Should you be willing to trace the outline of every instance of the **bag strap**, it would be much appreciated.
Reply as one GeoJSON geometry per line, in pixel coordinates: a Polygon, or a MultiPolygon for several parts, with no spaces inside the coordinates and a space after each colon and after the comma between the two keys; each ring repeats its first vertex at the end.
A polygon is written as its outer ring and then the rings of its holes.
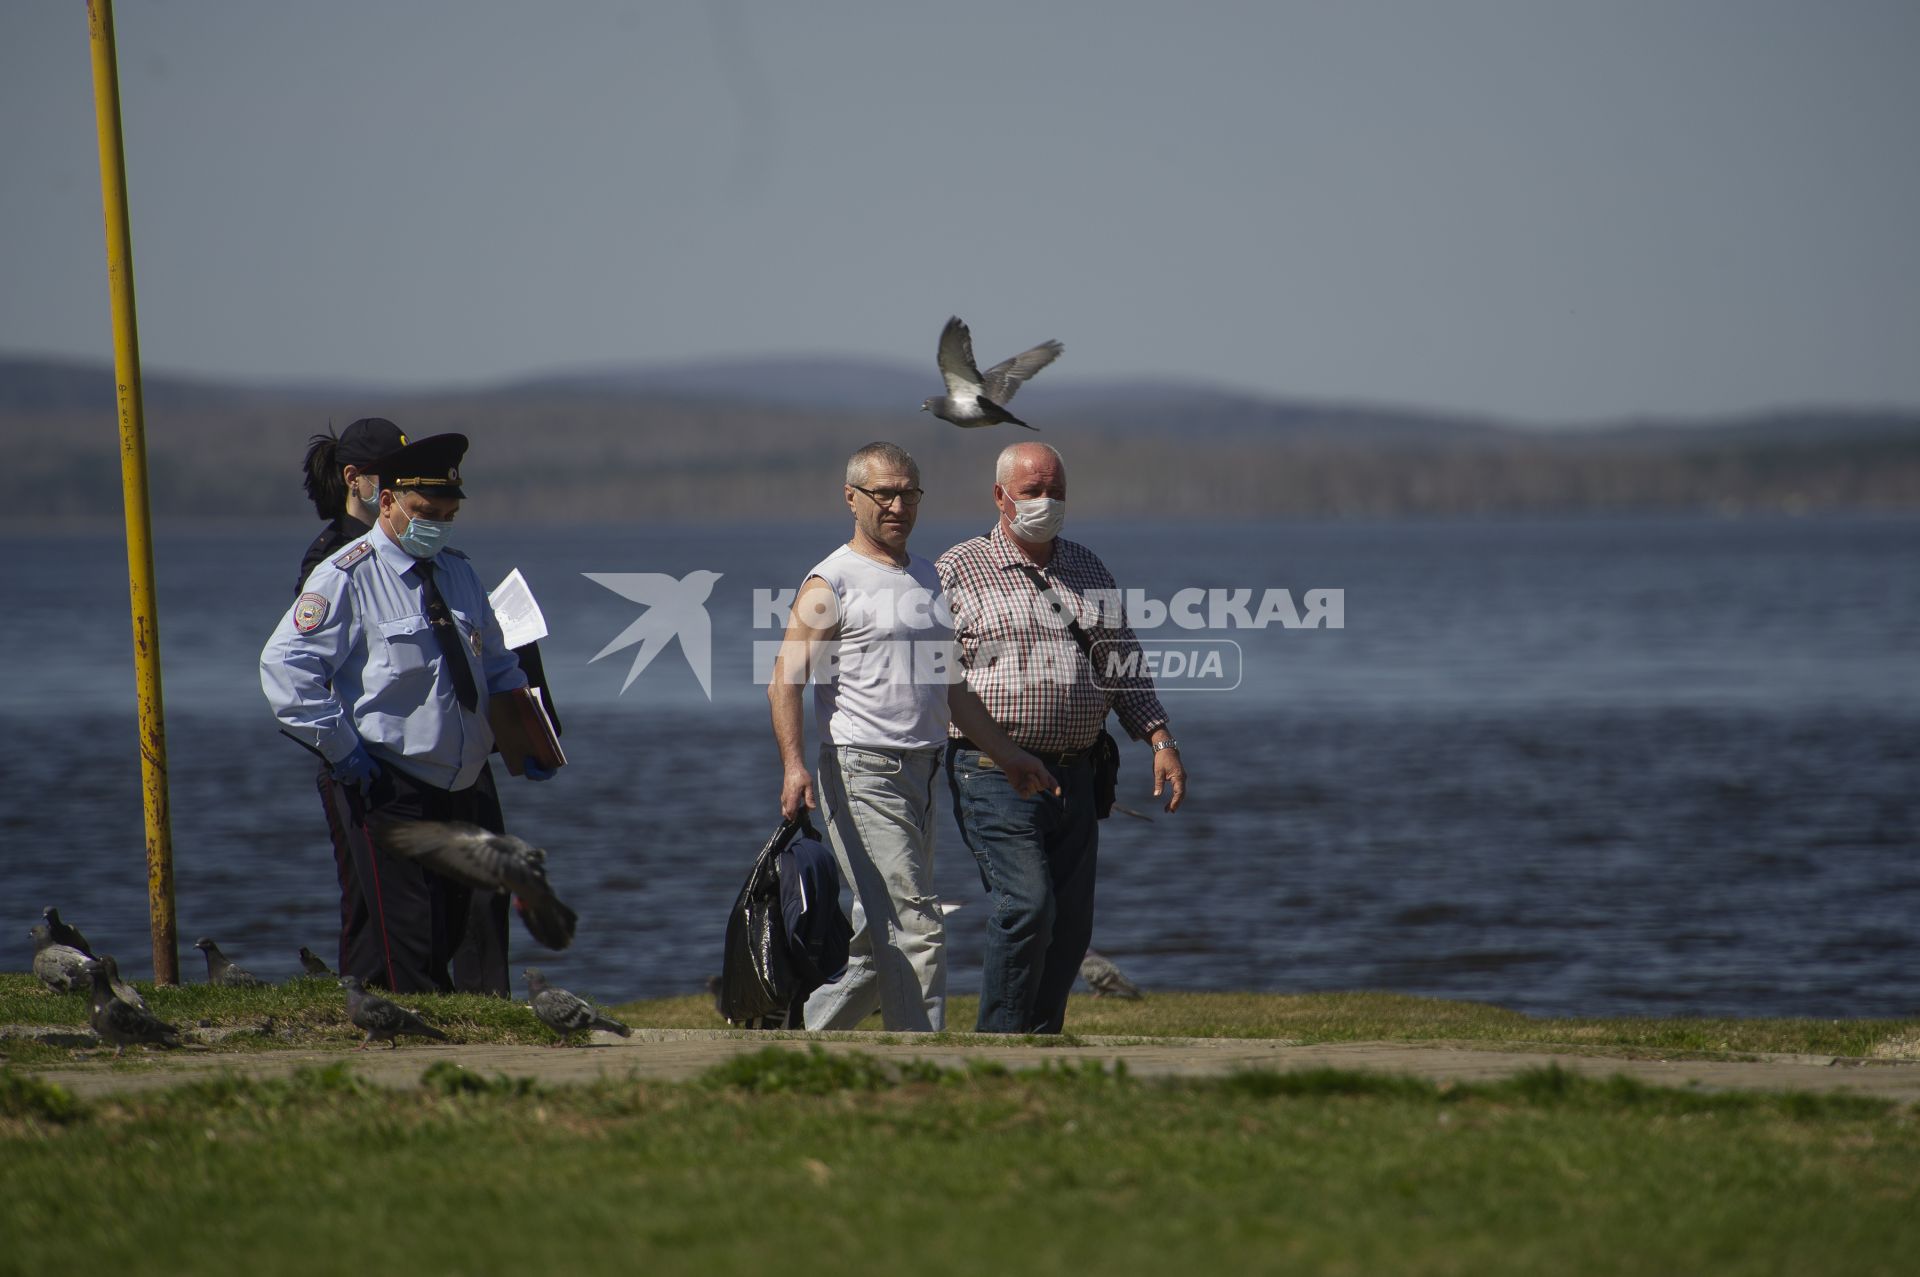
{"type": "Polygon", "coordinates": [[[1090,667],[1095,667],[1091,641],[1069,608],[1052,594],[1042,574],[1029,563],[1021,562],[1016,565],[1030,580],[1041,597],[1053,610],[1056,616],[1065,616],[1070,634],[1086,658],[1090,667]]]}

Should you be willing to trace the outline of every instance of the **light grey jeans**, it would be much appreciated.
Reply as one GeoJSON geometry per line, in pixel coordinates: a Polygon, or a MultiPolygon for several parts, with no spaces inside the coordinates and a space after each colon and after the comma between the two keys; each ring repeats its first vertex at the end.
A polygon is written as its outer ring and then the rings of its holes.
{"type": "Polygon", "coordinates": [[[938,1031],[944,1028],[946,981],[943,923],[934,888],[934,832],[932,788],[943,753],[939,748],[912,750],[827,745],[821,747],[817,780],[831,845],[840,871],[854,891],[848,966],[841,978],[814,991],[804,1007],[804,1026],[810,1030],[855,1028],[877,1008],[888,1031],[938,1031]]]}

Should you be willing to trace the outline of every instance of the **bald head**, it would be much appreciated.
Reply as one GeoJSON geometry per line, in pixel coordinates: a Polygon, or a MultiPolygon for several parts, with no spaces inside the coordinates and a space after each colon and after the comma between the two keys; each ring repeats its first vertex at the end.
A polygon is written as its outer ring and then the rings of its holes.
{"type": "Polygon", "coordinates": [[[1064,461],[1056,449],[1046,443],[1037,441],[1024,441],[1008,445],[998,456],[995,469],[995,483],[1005,488],[1017,473],[1038,466],[1045,466],[1050,462],[1064,480],[1064,461]]]}

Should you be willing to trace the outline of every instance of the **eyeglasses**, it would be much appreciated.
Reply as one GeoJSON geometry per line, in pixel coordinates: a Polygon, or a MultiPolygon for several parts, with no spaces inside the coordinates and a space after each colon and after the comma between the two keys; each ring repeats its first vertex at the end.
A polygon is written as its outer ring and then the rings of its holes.
{"type": "Polygon", "coordinates": [[[898,500],[904,508],[918,507],[924,495],[924,490],[920,488],[871,490],[860,486],[861,485],[847,485],[866,495],[881,507],[888,507],[898,500]]]}

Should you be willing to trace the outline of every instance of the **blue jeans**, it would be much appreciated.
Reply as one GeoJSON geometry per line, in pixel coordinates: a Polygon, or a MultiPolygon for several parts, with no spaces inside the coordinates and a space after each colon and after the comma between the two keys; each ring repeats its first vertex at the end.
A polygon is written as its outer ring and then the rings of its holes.
{"type": "Polygon", "coordinates": [[[993,906],[988,920],[977,1031],[985,1033],[1059,1033],[1063,1027],[1066,1002],[1090,942],[1094,912],[1098,825],[1094,807],[1092,762],[1084,756],[1069,766],[1049,765],[1063,789],[1061,798],[1045,792],[1021,799],[990,757],[949,743],[946,769],[962,837],[978,863],[993,906]]]}

